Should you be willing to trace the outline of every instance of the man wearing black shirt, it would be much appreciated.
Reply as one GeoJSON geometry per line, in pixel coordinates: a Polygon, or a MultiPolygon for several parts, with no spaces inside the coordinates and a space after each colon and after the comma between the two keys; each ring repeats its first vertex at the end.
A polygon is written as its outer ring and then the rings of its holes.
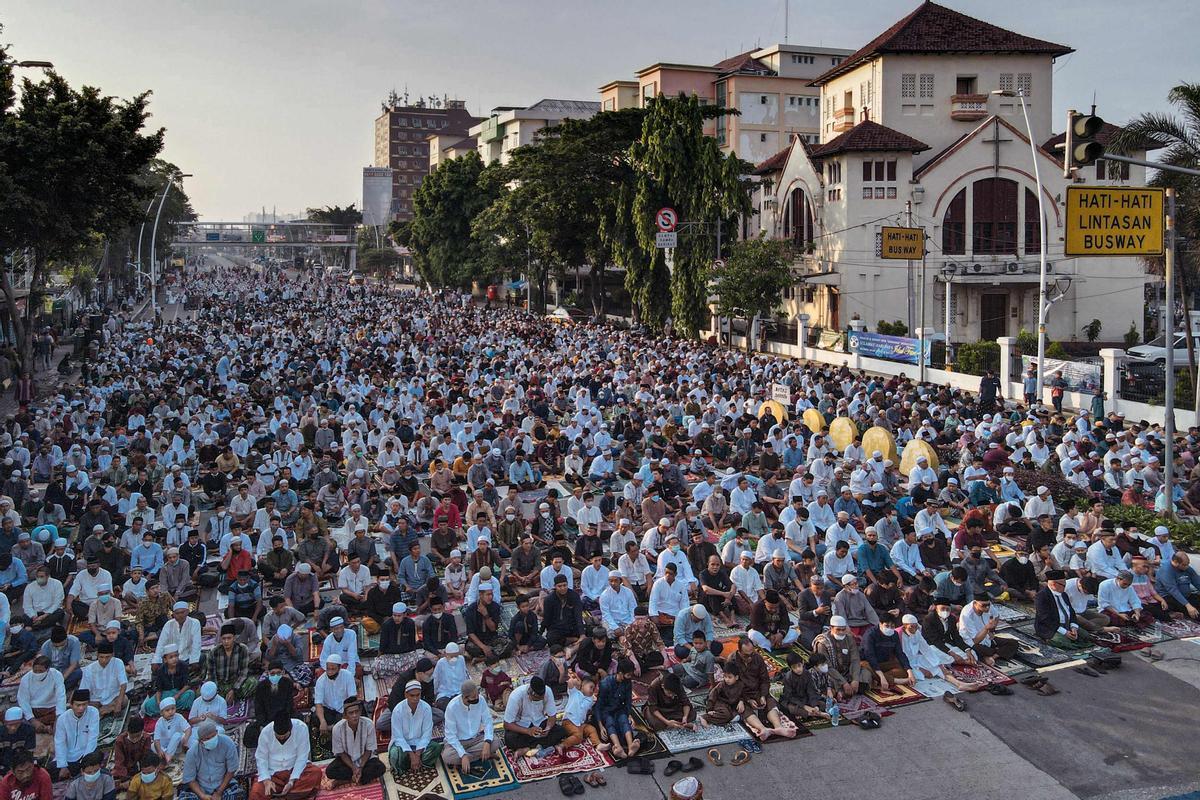
{"type": "Polygon", "coordinates": [[[578,594],[568,587],[566,575],[558,575],[554,582],[554,590],[545,597],[543,604],[543,628],[548,642],[569,645],[574,644],[584,633],[582,617],[582,605],[578,594]]]}
{"type": "Polygon", "coordinates": [[[392,615],[382,622],[379,650],[380,654],[402,654],[414,651],[416,647],[416,630],[414,621],[407,617],[407,605],[397,600],[392,607],[392,615]]]}

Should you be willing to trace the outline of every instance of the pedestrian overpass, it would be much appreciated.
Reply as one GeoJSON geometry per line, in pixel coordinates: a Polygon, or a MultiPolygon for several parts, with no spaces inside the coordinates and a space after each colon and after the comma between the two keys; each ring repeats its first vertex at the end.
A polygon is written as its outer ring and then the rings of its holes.
{"type": "Polygon", "coordinates": [[[186,222],[177,224],[175,235],[171,243],[171,249],[187,253],[201,252],[205,250],[236,251],[243,255],[255,249],[281,256],[285,250],[291,254],[328,251],[341,255],[350,270],[355,269],[357,254],[357,239],[355,227],[302,221],[274,223],[218,222],[186,222]]]}

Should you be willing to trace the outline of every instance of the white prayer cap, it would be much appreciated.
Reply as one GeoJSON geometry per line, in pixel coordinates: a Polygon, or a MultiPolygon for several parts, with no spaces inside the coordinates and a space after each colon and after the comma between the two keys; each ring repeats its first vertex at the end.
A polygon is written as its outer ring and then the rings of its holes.
{"type": "Polygon", "coordinates": [[[461,651],[459,645],[455,642],[450,642],[445,649],[445,654],[457,654],[461,651]]]}
{"type": "Polygon", "coordinates": [[[704,605],[698,603],[691,606],[691,614],[698,619],[702,620],[708,618],[708,612],[704,605]]]}
{"type": "Polygon", "coordinates": [[[918,624],[919,622],[916,616],[909,614],[905,614],[901,619],[902,624],[918,624]]]}
{"type": "Polygon", "coordinates": [[[1049,493],[1049,488],[1043,485],[1037,487],[1037,494],[1040,495],[1049,493]]]}
{"type": "Polygon", "coordinates": [[[620,579],[623,577],[621,572],[616,569],[610,569],[607,576],[610,580],[615,578],[620,579]]]}
{"type": "Polygon", "coordinates": [[[167,697],[162,699],[159,703],[160,709],[164,709],[168,707],[175,707],[176,703],[175,699],[172,697],[167,697]]]}
{"type": "Polygon", "coordinates": [[[830,623],[829,623],[831,627],[848,627],[848,623],[845,617],[837,615],[830,617],[830,623]]]}
{"type": "Polygon", "coordinates": [[[747,550],[743,550],[740,554],[740,558],[746,558],[753,559],[754,557],[753,553],[747,550]]]}
{"type": "Polygon", "coordinates": [[[4,722],[14,722],[22,720],[23,713],[20,708],[16,706],[13,706],[6,710],[4,717],[4,722]]]}
{"type": "Polygon", "coordinates": [[[345,625],[345,621],[343,617],[339,616],[334,616],[330,621],[330,627],[336,627],[340,625],[345,625]]]}
{"type": "Polygon", "coordinates": [[[844,587],[854,583],[858,582],[857,576],[852,573],[848,573],[843,576],[841,581],[844,587]]]}
{"type": "Polygon", "coordinates": [[[342,665],[343,663],[342,657],[339,654],[335,653],[329,656],[326,661],[327,664],[342,665]]]}
{"type": "Polygon", "coordinates": [[[393,604],[392,611],[393,614],[403,614],[407,613],[407,607],[406,603],[402,602],[397,602],[393,604]]]}
{"type": "Polygon", "coordinates": [[[1169,537],[1170,533],[1169,529],[1166,526],[1160,525],[1154,529],[1155,536],[1162,537],[1169,537]]]}
{"type": "Polygon", "coordinates": [[[884,487],[882,483],[877,482],[872,485],[872,491],[879,492],[884,491],[884,487]]]}
{"type": "Polygon", "coordinates": [[[286,624],[281,624],[277,630],[276,635],[283,640],[290,639],[293,634],[293,630],[291,626],[286,624]]]}
{"type": "Polygon", "coordinates": [[[450,558],[461,558],[463,553],[458,549],[453,549],[450,554],[450,558]]]}

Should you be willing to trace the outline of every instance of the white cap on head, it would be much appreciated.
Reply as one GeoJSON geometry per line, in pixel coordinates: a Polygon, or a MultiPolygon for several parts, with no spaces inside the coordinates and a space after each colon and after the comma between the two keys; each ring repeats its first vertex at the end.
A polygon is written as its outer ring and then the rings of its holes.
{"type": "Polygon", "coordinates": [[[841,581],[844,587],[854,583],[858,582],[857,576],[852,573],[847,573],[842,577],[841,581]]]}
{"type": "Polygon", "coordinates": [[[326,661],[327,664],[342,665],[343,663],[342,657],[338,654],[334,653],[329,656],[326,661]]]}
{"type": "Polygon", "coordinates": [[[457,654],[461,651],[459,645],[455,642],[450,642],[445,649],[445,653],[449,655],[452,654],[457,654]]]}
{"type": "Polygon", "coordinates": [[[1160,525],[1154,529],[1155,536],[1162,537],[1169,537],[1170,533],[1169,529],[1166,526],[1160,525]]]}
{"type": "Polygon", "coordinates": [[[919,622],[916,616],[909,614],[905,614],[901,620],[902,624],[918,624],[919,622]]]}
{"type": "Polygon", "coordinates": [[[340,616],[336,616],[331,619],[329,624],[331,628],[341,625],[345,625],[345,619],[340,616]]]}
{"type": "Polygon", "coordinates": [[[708,618],[708,612],[704,605],[698,603],[691,606],[691,614],[698,619],[702,620],[708,618]]]}
{"type": "Polygon", "coordinates": [[[4,720],[6,722],[16,722],[21,720],[23,716],[22,710],[18,706],[13,706],[5,711],[4,720]]]}
{"type": "Polygon", "coordinates": [[[849,627],[845,617],[839,615],[835,615],[830,618],[830,627],[849,627]]]}

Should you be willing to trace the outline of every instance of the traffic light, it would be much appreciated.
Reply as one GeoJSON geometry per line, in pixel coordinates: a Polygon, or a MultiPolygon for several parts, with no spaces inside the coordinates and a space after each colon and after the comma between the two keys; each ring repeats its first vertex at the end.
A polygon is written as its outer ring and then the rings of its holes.
{"type": "Polygon", "coordinates": [[[1068,122],[1064,147],[1064,176],[1070,178],[1075,170],[1091,165],[1105,156],[1105,146],[1096,139],[1104,125],[1104,120],[1094,114],[1080,114],[1072,110],[1068,114],[1068,122]]]}

